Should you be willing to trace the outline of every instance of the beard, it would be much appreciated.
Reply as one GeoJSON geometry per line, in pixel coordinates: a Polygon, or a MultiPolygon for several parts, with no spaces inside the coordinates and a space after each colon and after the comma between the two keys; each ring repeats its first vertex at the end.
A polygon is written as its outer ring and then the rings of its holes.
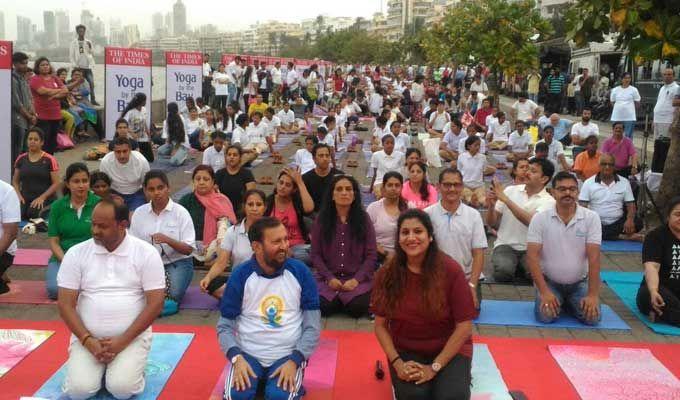
{"type": "Polygon", "coordinates": [[[287,252],[278,251],[271,254],[264,253],[264,261],[268,266],[277,270],[281,269],[287,258],[287,252]]]}

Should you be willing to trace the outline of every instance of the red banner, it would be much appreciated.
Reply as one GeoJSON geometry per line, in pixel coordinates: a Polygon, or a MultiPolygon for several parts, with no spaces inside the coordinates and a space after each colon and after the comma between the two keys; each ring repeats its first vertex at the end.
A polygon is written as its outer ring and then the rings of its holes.
{"type": "Polygon", "coordinates": [[[122,48],[110,47],[105,47],[105,64],[110,65],[118,65],[139,66],[152,67],[152,51],[148,49],[122,48]]]}
{"type": "Polygon", "coordinates": [[[8,41],[0,41],[0,69],[12,69],[12,42],[8,41]]]}

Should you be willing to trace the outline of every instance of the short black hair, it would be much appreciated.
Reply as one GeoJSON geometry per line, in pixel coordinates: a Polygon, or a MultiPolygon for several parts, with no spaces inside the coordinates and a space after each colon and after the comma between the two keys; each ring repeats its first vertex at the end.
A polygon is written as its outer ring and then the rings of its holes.
{"type": "Polygon", "coordinates": [[[22,52],[14,52],[12,56],[12,63],[15,64],[23,62],[28,60],[29,59],[28,55],[22,52]]]}
{"type": "Polygon", "coordinates": [[[160,179],[165,185],[169,187],[169,181],[167,175],[162,170],[154,169],[149,171],[145,174],[143,181],[143,186],[146,187],[150,180],[155,179],[160,179]]]}
{"type": "Polygon", "coordinates": [[[120,124],[125,124],[126,126],[130,126],[129,125],[128,121],[124,118],[120,118],[116,120],[115,125],[116,129],[120,124]]]}
{"type": "Polygon", "coordinates": [[[316,155],[319,149],[324,149],[322,148],[328,149],[329,153],[331,152],[330,146],[329,146],[325,143],[316,143],[313,147],[312,152],[313,158],[317,156],[316,155]]]}
{"type": "Polygon", "coordinates": [[[262,240],[264,235],[264,231],[268,229],[272,229],[281,226],[282,222],[278,219],[273,217],[264,216],[259,219],[249,228],[248,233],[248,237],[251,243],[258,242],[262,243],[262,240]]]}
{"type": "Polygon", "coordinates": [[[218,138],[224,140],[228,139],[227,138],[227,134],[222,131],[216,131],[212,133],[212,137],[213,141],[218,138]]]}
{"type": "Polygon", "coordinates": [[[86,26],[82,24],[77,24],[79,25],[76,25],[75,29],[76,31],[80,29],[81,29],[81,28],[86,30],[86,26]]]}
{"type": "Polygon", "coordinates": [[[317,133],[319,133],[325,135],[328,133],[328,129],[324,126],[318,126],[317,129],[317,133]]]}
{"type": "Polygon", "coordinates": [[[542,171],[543,176],[549,178],[545,183],[550,182],[551,178],[552,178],[555,171],[555,167],[551,160],[546,159],[532,158],[529,162],[529,164],[536,164],[540,166],[542,171]]]}
{"type": "Polygon", "coordinates": [[[451,168],[452,167],[447,167],[441,171],[438,177],[438,182],[441,183],[445,175],[449,174],[453,174],[459,176],[462,182],[463,177],[461,172],[457,169],[451,168]]]}
{"type": "Polygon", "coordinates": [[[537,142],[535,148],[535,152],[549,152],[549,147],[547,143],[543,142],[537,142]]]}
{"type": "Polygon", "coordinates": [[[327,125],[331,123],[335,123],[336,122],[336,118],[333,116],[328,116],[323,120],[323,124],[324,123],[327,125]]]}
{"type": "Polygon", "coordinates": [[[317,137],[313,135],[309,135],[305,136],[304,140],[305,144],[306,142],[311,140],[313,143],[315,145],[319,143],[319,141],[317,137]]]}
{"type": "Polygon", "coordinates": [[[114,218],[117,223],[126,222],[130,223],[130,212],[128,206],[123,202],[118,203],[111,199],[101,199],[96,206],[109,205],[113,208],[114,212],[114,218]]]}
{"type": "Polygon", "coordinates": [[[118,137],[113,140],[113,145],[114,147],[120,145],[126,145],[130,147],[130,149],[132,149],[132,145],[130,139],[126,137],[118,137]]]}
{"type": "Polygon", "coordinates": [[[669,202],[667,206],[666,215],[666,219],[668,219],[669,218],[671,213],[676,206],[680,205],[680,196],[674,196],[669,202]]]}
{"type": "Polygon", "coordinates": [[[565,180],[571,180],[577,184],[578,186],[578,181],[576,177],[572,174],[566,171],[559,171],[553,178],[552,183],[552,187],[555,188],[558,182],[565,180]]]}

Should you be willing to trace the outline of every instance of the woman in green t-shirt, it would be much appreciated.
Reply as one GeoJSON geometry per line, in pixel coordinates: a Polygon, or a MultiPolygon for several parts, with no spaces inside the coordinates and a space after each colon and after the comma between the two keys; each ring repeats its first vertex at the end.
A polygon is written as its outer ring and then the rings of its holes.
{"type": "Polygon", "coordinates": [[[56,300],[58,295],[57,276],[61,262],[68,249],[91,238],[92,211],[100,198],[90,191],[90,175],[87,166],[83,163],[73,163],[67,168],[64,180],[64,196],[53,203],[51,209],[48,227],[49,244],[53,254],[48,264],[46,275],[46,282],[47,292],[50,299],[56,300]]]}

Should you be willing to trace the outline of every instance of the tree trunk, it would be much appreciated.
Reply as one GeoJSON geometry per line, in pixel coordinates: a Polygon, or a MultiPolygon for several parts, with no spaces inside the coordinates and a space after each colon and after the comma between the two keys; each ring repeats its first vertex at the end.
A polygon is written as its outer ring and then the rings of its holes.
{"type": "Polygon", "coordinates": [[[664,213],[669,202],[674,197],[680,195],[680,111],[676,110],[673,122],[670,129],[671,142],[667,157],[664,166],[664,170],[657,201],[662,213],[664,213]]]}

